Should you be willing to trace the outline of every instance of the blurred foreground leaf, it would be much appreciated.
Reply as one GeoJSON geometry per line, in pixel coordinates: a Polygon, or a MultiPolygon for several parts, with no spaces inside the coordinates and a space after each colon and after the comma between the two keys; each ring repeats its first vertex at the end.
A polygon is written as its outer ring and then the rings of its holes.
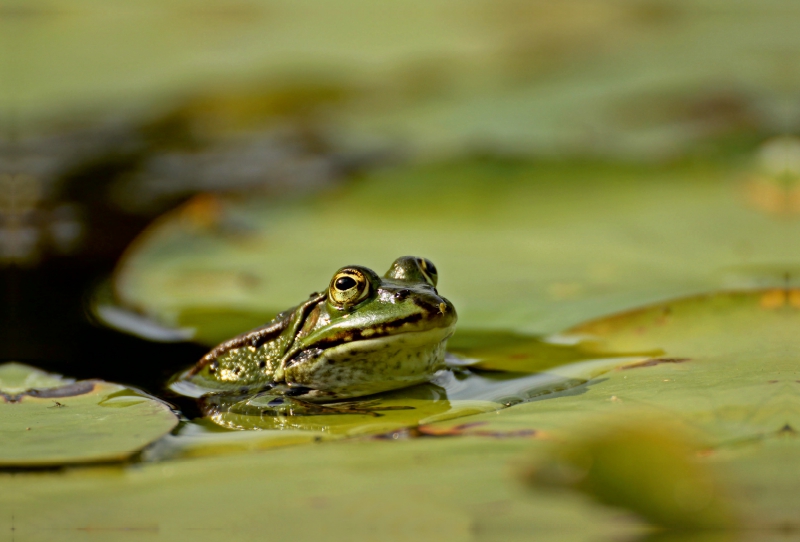
{"type": "Polygon", "coordinates": [[[654,525],[676,530],[733,529],[737,521],[725,488],[708,464],[704,464],[698,459],[702,447],[663,420],[655,420],[621,423],[598,421],[603,433],[574,438],[570,444],[558,447],[550,462],[532,468],[527,478],[536,487],[567,487],[579,490],[607,505],[625,508],[636,513],[654,525]]]}
{"type": "MultiPolygon", "coordinates": [[[[529,541],[532,533],[542,537],[557,536],[560,541],[596,540],[636,533],[636,525],[618,521],[614,514],[574,496],[533,495],[508,480],[508,463],[530,446],[530,439],[495,440],[434,438],[409,440],[340,441],[218,457],[145,464],[123,470],[118,468],[71,471],[58,475],[15,474],[0,473],[0,503],[4,510],[14,510],[15,536],[26,541],[76,541],[90,538],[104,541],[118,540],[121,535],[129,539],[215,541],[224,535],[245,540],[261,540],[267,530],[274,539],[352,541],[486,540],[529,541]],[[279,504],[266,504],[267,496],[279,497],[279,504]]],[[[0,514],[0,528],[10,528],[11,514],[0,514]]]]}
{"type": "MultiPolygon", "coordinates": [[[[439,156],[477,148],[522,153],[553,153],[660,157],[696,151],[697,143],[720,137],[735,140],[796,127],[797,73],[789,68],[799,41],[793,25],[798,7],[781,0],[742,1],[723,5],[713,1],[625,0],[598,3],[586,0],[520,2],[516,0],[411,1],[379,8],[362,0],[345,0],[333,6],[323,1],[238,0],[221,4],[209,0],[187,3],[176,0],[149,2],[82,0],[76,2],[3,0],[0,21],[0,44],[8,50],[0,107],[17,112],[16,122],[27,127],[63,114],[84,117],[90,111],[130,114],[130,109],[161,107],[178,96],[246,85],[293,89],[259,101],[257,109],[295,115],[297,96],[312,94],[319,85],[348,88],[347,99],[337,101],[316,119],[334,132],[337,145],[359,151],[376,147],[439,156]]],[[[235,121],[249,102],[244,95],[226,116],[235,121]]],[[[205,168],[187,165],[203,176],[205,168]]]]}

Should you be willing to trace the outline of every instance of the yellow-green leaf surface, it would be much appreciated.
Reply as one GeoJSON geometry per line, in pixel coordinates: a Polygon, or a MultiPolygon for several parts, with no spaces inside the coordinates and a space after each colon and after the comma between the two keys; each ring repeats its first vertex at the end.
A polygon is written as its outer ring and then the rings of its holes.
{"type": "Polygon", "coordinates": [[[623,351],[661,350],[661,356],[622,360],[599,359],[588,372],[586,362],[553,368],[547,373],[569,379],[580,369],[587,382],[560,392],[540,395],[508,408],[448,421],[433,421],[419,427],[420,438],[358,439],[313,444],[288,431],[300,446],[260,452],[257,444],[227,442],[229,448],[249,453],[213,457],[201,446],[184,448],[176,456],[198,459],[144,464],[122,470],[73,472],[55,479],[25,474],[0,479],[18,497],[13,503],[15,528],[33,540],[58,535],[69,541],[89,530],[111,539],[120,529],[157,539],[217,537],[220,530],[242,537],[260,536],[266,523],[277,536],[296,532],[296,523],[285,518],[304,518],[297,539],[312,539],[326,530],[343,539],[411,539],[428,538],[525,540],[535,536],[580,540],[597,540],[642,533],[642,520],[661,526],[745,528],[745,539],[793,524],[797,509],[795,463],[800,410],[797,405],[796,330],[800,321],[800,290],[766,289],[701,295],[672,301],[580,324],[553,339],[579,341],[600,355],[623,351]],[[272,489],[280,495],[280,507],[267,506],[255,496],[272,489]],[[550,493],[554,483],[577,491],[550,493]],[[44,505],[49,511],[44,521],[37,511],[44,505]]]}
{"type": "Polygon", "coordinates": [[[178,419],[166,404],[127,387],[97,380],[75,382],[19,363],[0,364],[0,433],[3,443],[0,447],[0,467],[27,467],[124,460],[167,433],[178,424],[178,419]]]}
{"type": "Polygon", "coordinates": [[[509,464],[517,460],[530,447],[530,439],[467,440],[445,438],[412,440],[346,441],[280,449],[243,455],[139,465],[133,468],[73,471],[56,476],[0,474],[1,528],[7,532],[13,523],[17,540],[116,540],[218,540],[223,537],[241,540],[283,539],[292,540],[383,540],[396,541],[441,540],[530,540],[531,536],[558,536],[558,540],[595,540],[637,531],[636,523],[618,520],[619,513],[594,506],[578,496],[530,492],[513,477],[509,464]]]}
{"type": "MultiPolygon", "coordinates": [[[[646,454],[649,440],[654,448],[673,446],[671,438],[694,455],[674,463],[703,461],[724,468],[732,487],[728,497],[738,505],[750,525],[774,525],[795,520],[798,502],[792,490],[799,482],[796,459],[800,444],[797,437],[800,426],[800,334],[800,289],[769,289],[701,295],[652,306],[582,324],[566,332],[564,337],[592,339],[600,352],[661,348],[662,356],[624,365],[599,375],[577,391],[517,405],[493,414],[434,424],[428,431],[448,435],[469,421],[471,432],[479,429],[488,434],[511,434],[524,428],[535,428],[554,443],[566,443],[590,457],[607,449],[623,449],[625,439],[614,436],[621,423],[649,419],[641,435],[642,454],[646,454]],[[692,436],[694,447],[681,444],[682,433],[692,436]],[[595,437],[604,431],[609,437],[595,437]]],[[[608,472],[636,477],[622,463],[597,477],[608,479],[608,472]]],[[[592,486],[583,489],[609,503],[608,490],[592,486]]],[[[663,518],[674,517],[673,511],[653,512],[663,518]]],[[[648,463],[632,455],[628,461],[648,463]]],[[[610,460],[596,459],[605,465],[610,460]]]]}
{"type": "Polygon", "coordinates": [[[192,203],[161,219],[133,244],[116,271],[114,287],[122,303],[166,325],[193,328],[201,341],[214,342],[235,331],[230,321],[245,330],[325,287],[336,269],[349,263],[369,266],[381,274],[398,255],[417,254],[431,258],[440,270],[439,291],[456,305],[460,329],[498,329],[550,334],[590,318],[663,299],[724,288],[778,284],[794,280],[800,265],[800,222],[784,220],[747,190],[756,171],[753,154],[736,166],[702,163],[665,166],[627,166],[598,163],[531,163],[475,160],[380,171],[321,196],[293,203],[254,198],[221,201],[214,214],[197,221],[192,203]]]}

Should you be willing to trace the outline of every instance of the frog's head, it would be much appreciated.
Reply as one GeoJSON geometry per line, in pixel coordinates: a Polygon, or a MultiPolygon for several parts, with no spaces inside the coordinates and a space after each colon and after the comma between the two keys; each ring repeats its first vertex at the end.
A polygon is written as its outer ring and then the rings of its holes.
{"type": "Polygon", "coordinates": [[[425,258],[407,256],[396,259],[383,277],[363,266],[345,266],[333,275],[326,294],[308,315],[281,363],[283,381],[310,401],[359,396],[407,386],[429,380],[434,373],[443,367],[445,343],[454,331],[457,315],[453,305],[436,291],[438,277],[435,265],[425,258]]]}

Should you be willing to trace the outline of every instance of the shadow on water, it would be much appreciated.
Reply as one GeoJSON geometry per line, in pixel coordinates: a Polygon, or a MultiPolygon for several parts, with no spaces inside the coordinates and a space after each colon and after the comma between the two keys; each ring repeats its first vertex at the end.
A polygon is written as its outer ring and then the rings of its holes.
{"type": "Polygon", "coordinates": [[[78,239],[67,252],[45,245],[47,228],[56,227],[45,219],[28,229],[35,242],[28,251],[12,250],[14,243],[19,244],[23,231],[3,229],[3,258],[0,262],[0,282],[2,289],[0,308],[0,359],[26,362],[44,369],[82,379],[96,378],[133,385],[159,394],[166,378],[180,367],[191,363],[203,353],[204,348],[189,344],[156,344],[92,323],[86,312],[87,295],[99,281],[109,276],[123,251],[155,216],[145,214],[138,215],[122,212],[107,200],[107,187],[120,169],[101,164],[73,173],[47,187],[48,197],[36,203],[42,213],[51,208],[68,207],[75,210],[78,239]]]}

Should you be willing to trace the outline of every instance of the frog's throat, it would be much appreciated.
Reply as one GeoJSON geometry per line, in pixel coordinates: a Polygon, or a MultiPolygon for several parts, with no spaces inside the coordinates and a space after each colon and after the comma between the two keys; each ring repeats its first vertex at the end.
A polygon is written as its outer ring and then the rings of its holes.
{"type": "Polygon", "coordinates": [[[417,327],[413,329],[406,329],[410,326],[418,325],[427,320],[427,314],[417,313],[376,327],[361,329],[355,329],[343,331],[339,334],[306,344],[295,344],[287,350],[280,363],[279,370],[281,374],[289,367],[306,359],[309,353],[329,351],[339,346],[366,341],[381,341],[399,335],[425,333],[436,329],[449,330],[451,335],[455,325],[455,320],[451,320],[444,326],[436,322],[430,322],[430,325],[417,327]]]}
{"type": "Polygon", "coordinates": [[[284,382],[277,385],[289,387],[278,391],[312,402],[353,398],[410,386],[429,381],[437,371],[444,368],[445,344],[452,334],[455,326],[451,325],[388,335],[338,344],[324,350],[319,349],[303,350],[300,362],[288,366],[284,374],[284,382]]]}

